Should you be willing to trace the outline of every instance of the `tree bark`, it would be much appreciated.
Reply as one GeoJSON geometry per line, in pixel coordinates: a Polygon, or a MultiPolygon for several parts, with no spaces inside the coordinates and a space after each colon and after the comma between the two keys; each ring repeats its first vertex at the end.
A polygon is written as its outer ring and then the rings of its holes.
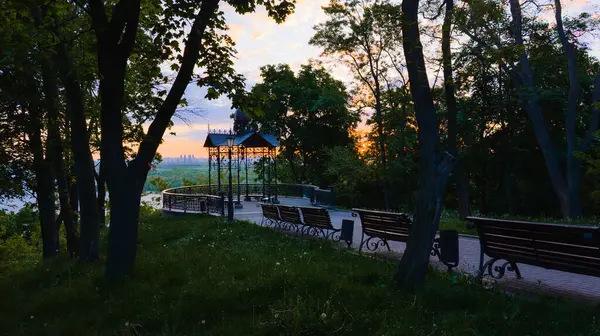
{"type": "Polygon", "coordinates": [[[41,66],[42,72],[43,87],[47,113],[48,125],[47,150],[49,159],[53,164],[53,171],[57,186],[59,198],[60,210],[60,221],[57,221],[56,226],[57,232],[59,228],[61,221],[65,223],[65,228],[67,244],[67,250],[70,256],[74,256],[78,254],[78,239],[74,217],[70,202],[67,179],[66,179],[63,156],[63,145],[59,128],[59,116],[58,107],[56,99],[59,96],[57,83],[49,61],[42,56],[41,66]]]}
{"type": "Polygon", "coordinates": [[[555,14],[557,31],[567,59],[569,78],[569,88],[567,105],[566,124],[566,139],[567,143],[566,164],[566,172],[569,204],[568,205],[568,218],[577,218],[581,216],[580,187],[580,176],[581,164],[579,159],[575,157],[576,145],[576,129],[577,107],[579,96],[579,78],[577,70],[575,48],[573,44],[569,42],[565,32],[562,17],[562,8],[560,0],[555,0],[555,14]]]}
{"type": "Polygon", "coordinates": [[[98,192],[97,197],[99,220],[99,223],[102,228],[106,225],[106,208],[105,204],[106,200],[106,186],[105,175],[103,165],[101,161],[100,163],[99,172],[95,174],[98,192]]]}
{"type": "MultiPolygon", "coordinates": [[[[50,162],[44,158],[44,154],[42,136],[42,115],[36,103],[29,106],[29,142],[30,148],[33,154],[33,167],[36,180],[36,190],[35,190],[41,228],[43,251],[43,257],[46,258],[56,255],[58,251],[58,230],[56,230],[56,219],[54,191],[54,180],[50,162]]],[[[30,88],[36,87],[31,83],[30,88]]]]}
{"type": "Polygon", "coordinates": [[[517,46],[520,51],[519,56],[520,72],[509,71],[510,74],[522,104],[528,115],[532,123],[537,141],[545,160],[545,164],[553,187],[559,200],[563,217],[569,218],[571,211],[571,207],[569,193],[566,182],[562,174],[556,152],[549,135],[542,111],[533,77],[533,73],[524,44],[522,34],[522,15],[521,6],[519,0],[509,0],[512,18],[511,29],[517,46]]]}
{"type": "Polygon", "coordinates": [[[455,180],[457,185],[457,189],[459,210],[459,218],[463,219],[470,215],[470,210],[468,188],[468,181],[461,167],[457,146],[457,121],[458,109],[455,94],[455,87],[453,77],[453,71],[451,49],[451,31],[453,19],[454,4],[454,0],[445,0],[445,14],[442,29],[442,52],[443,62],[444,90],[448,112],[448,124],[447,147],[451,155],[456,159],[455,166],[455,180]]]}
{"type": "Polygon", "coordinates": [[[59,72],[59,76],[65,88],[66,103],[71,127],[71,144],[74,157],[80,208],[80,259],[89,262],[96,261],[99,257],[99,219],[98,214],[93,160],[90,151],[83,94],[77,78],[75,69],[63,42],[59,42],[56,46],[56,54],[55,61],[59,72]]]}
{"type": "Polygon", "coordinates": [[[403,0],[402,5],[403,18],[402,29],[404,53],[407,63],[411,92],[416,111],[420,154],[420,185],[416,209],[406,249],[394,278],[395,284],[400,288],[410,291],[414,290],[422,284],[425,278],[428,267],[430,253],[439,223],[435,220],[436,208],[436,157],[437,131],[436,112],[428,81],[420,37],[418,22],[418,0],[403,0]]]}

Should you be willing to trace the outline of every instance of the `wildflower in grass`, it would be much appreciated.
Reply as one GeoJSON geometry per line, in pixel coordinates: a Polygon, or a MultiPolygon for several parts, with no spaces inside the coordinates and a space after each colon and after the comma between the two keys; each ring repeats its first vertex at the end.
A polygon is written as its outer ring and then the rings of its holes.
{"type": "Polygon", "coordinates": [[[203,320],[202,319],[201,324],[205,324],[205,320],[203,320]]]}
{"type": "Polygon", "coordinates": [[[325,313],[322,313],[321,315],[321,319],[324,320],[325,320],[326,316],[327,317],[325,313]]]}
{"type": "Polygon", "coordinates": [[[279,266],[281,264],[278,262],[276,262],[276,266],[279,266]]]}

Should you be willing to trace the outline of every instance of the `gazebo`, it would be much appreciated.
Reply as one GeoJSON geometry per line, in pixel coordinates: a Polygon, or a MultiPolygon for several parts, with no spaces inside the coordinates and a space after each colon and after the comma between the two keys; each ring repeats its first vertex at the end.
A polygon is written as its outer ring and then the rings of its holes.
{"type": "Polygon", "coordinates": [[[241,207],[241,195],[244,195],[244,200],[249,201],[254,197],[267,202],[278,203],[277,194],[278,194],[277,167],[275,159],[279,142],[275,136],[247,127],[248,119],[242,111],[237,110],[234,116],[234,123],[236,131],[219,131],[209,130],[203,147],[208,148],[209,170],[209,189],[213,190],[215,185],[217,193],[225,192],[229,182],[223,183],[223,173],[229,174],[229,168],[233,177],[237,177],[233,192],[237,195],[236,207],[241,207]],[[249,184],[249,170],[256,161],[261,165],[261,176],[262,184],[249,184]]]}

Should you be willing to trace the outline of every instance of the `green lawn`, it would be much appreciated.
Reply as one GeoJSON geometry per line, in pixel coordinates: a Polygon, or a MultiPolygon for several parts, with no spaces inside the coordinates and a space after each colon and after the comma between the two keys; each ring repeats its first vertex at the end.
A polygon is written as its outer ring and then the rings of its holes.
{"type": "Polygon", "coordinates": [[[31,266],[16,273],[0,275],[0,335],[248,335],[568,335],[600,335],[600,320],[595,319],[600,310],[555,299],[543,299],[533,302],[484,289],[469,278],[452,279],[444,274],[430,273],[425,287],[416,295],[394,292],[390,282],[396,263],[363,257],[320,241],[285,236],[271,230],[244,223],[227,224],[219,218],[203,217],[163,218],[153,215],[142,222],[137,267],[134,275],[119,285],[108,286],[103,279],[101,267],[84,265],[64,260],[31,266]]]}

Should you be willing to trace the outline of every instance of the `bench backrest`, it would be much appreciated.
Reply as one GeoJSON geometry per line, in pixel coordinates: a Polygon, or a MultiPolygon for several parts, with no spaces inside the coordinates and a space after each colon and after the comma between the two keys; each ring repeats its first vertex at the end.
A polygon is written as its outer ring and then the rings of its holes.
{"type": "Polygon", "coordinates": [[[301,221],[300,213],[297,207],[279,205],[276,207],[278,207],[280,215],[281,220],[288,223],[295,224],[302,224],[302,219],[301,221]]]}
{"type": "Polygon", "coordinates": [[[474,223],[478,231],[483,252],[493,258],[499,258],[516,262],[552,269],[596,276],[600,276],[600,232],[598,227],[588,226],[562,225],[471,217],[467,217],[467,221],[474,223]]]}
{"type": "Polygon", "coordinates": [[[395,241],[407,242],[412,221],[408,215],[403,213],[396,213],[358,209],[352,209],[352,211],[358,214],[361,220],[362,224],[363,233],[368,235],[395,241]]]}
{"type": "Polygon", "coordinates": [[[333,229],[329,213],[326,209],[322,208],[306,207],[300,207],[304,221],[304,225],[309,226],[316,227],[324,229],[333,229]]]}
{"type": "Polygon", "coordinates": [[[279,212],[278,211],[277,206],[268,204],[260,203],[263,212],[263,216],[266,218],[273,220],[280,220],[279,212]]]}

